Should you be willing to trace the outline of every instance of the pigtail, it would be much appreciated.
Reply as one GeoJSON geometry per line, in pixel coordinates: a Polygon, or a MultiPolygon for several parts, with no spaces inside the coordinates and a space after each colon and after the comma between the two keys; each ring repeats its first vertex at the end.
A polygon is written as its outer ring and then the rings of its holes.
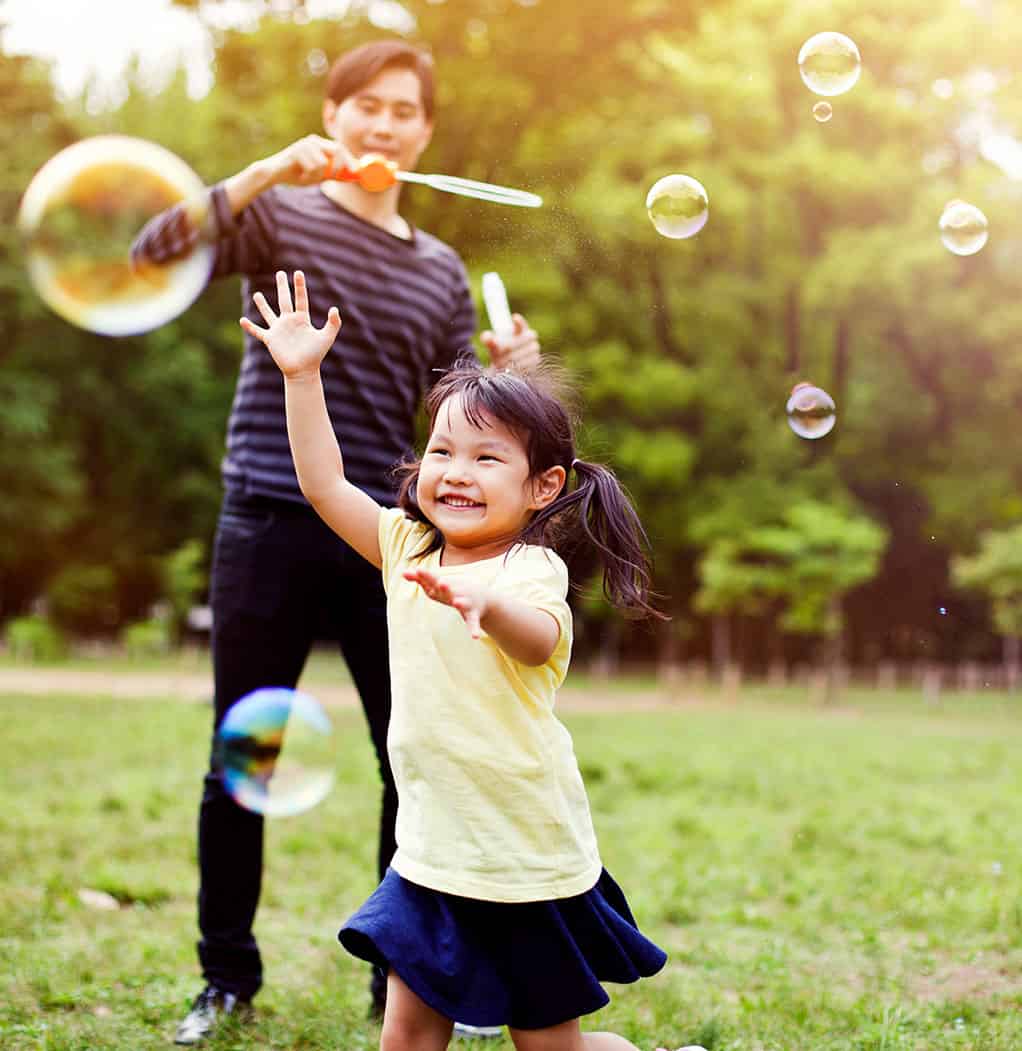
{"type": "Polygon", "coordinates": [[[547,537],[551,531],[572,537],[574,545],[584,538],[594,551],[603,568],[603,591],[613,605],[636,616],[667,617],[650,604],[651,576],[647,553],[649,541],[636,512],[613,472],[604,466],[576,459],[571,462],[577,478],[577,486],[570,491],[566,488],[554,501],[535,516],[527,527],[524,539],[547,537]]]}

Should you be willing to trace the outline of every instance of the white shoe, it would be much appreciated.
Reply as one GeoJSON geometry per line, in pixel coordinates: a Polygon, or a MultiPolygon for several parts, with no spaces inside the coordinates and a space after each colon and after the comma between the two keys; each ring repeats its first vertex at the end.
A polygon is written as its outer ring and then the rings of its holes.
{"type": "Polygon", "coordinates": [[[499,1026],[474,1026],[459,1022],[455,1022],[453,1029],[454,1036],[464,1039],[479,1039],[500,1038],[503,1034],[503,1027],[499,1026]]]}

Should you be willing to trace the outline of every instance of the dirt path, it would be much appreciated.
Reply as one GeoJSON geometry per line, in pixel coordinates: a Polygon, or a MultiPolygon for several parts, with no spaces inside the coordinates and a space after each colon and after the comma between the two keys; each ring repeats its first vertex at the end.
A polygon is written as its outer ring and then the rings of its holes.
{"type": "MultiPolygon", "coordinates": [[[[211,676],[204,673],[173,672],[113,671],[109,669],[8,667],[0,669],[0,694],[44,695],[103,696],[144,701],[174,699],[195,703],[210,702],[213,690],[211,676]]],[[[630,691],[593,688],[581,689],[568,686],[558,697],[559,709],[602,711],[653,709],[679,706],[680,698],[672,699],[664,690],[630,691]]],[[[358,695],[351,684],[330,685],[317,681],[304,687],[327,707],[342,708],[359,706],[358,695]]]]}

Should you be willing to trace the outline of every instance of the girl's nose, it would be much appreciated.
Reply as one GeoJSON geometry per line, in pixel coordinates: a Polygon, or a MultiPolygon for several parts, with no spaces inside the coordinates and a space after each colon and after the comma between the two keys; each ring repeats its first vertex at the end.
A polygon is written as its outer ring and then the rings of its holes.
{"type": "Polygon", "coordinates": [[[446,468],[444,474],[445,481],[457,484],[462,484],[469,480],[467,465],[462,461],[455,459],[451,459],[446,468]]]}

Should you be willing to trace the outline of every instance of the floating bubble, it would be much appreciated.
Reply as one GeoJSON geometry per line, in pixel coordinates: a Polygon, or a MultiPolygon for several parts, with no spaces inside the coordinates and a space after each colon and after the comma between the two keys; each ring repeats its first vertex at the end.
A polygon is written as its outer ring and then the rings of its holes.
{"type": "Polygon", "coordinates": [[[849,37],[837,32],[821,32],[811,37],[803,44],[798,56],[798,64],[802,80],[811,91],[822,96],[835,96],[845,93],[855,85],[861,75],[861,58],[857,46],[849,37]]]}
{"type": "Polygon", "coordinates": [[[947,609],[944,607],[940,607],[939,606],[938,611],[941,616],[946,616],[947,614],[947,609]]]}
{"type": "Polygon", "coordinates": [[[130,335],[156,328],[188,309],[205,286],[213,263],[213,248],[194,234],[204,226],[207,196],[202,181],[181,159],[154,143],[125,136],[105,135],[80,141],[56,154],[35,174],[22,199],[18,219],[29,276],[38,294],[57,314],[80,327],[108,336],[130,335]],[[182,243],[181,254],[172,261],[132,263],[131,246],[148,220],[181,201],[186,202],[194,236],[182,243]]]}
{"type": "Polygon", "coordinates": [[[331,722],[322,708],[312,697],[292,689],[267,687],[257,690],[240,700],[229,709],[216,734],[215,757],[226,788],[241,806],[267,816],[289,816],[305,811],[320,802],[330,791],[334,778],[334,753],[331,722]]]}
{"type": "Polygon", "coordinates": [[[803,438],[816,439],[827,435],[833,428],[836,422],[836,410],[834,401],[825,391],[806,382],[795,385],[786,405],[788,423],[794,433],[803,438]]]}
{"type": "Polygon", "coordinates": [[[707,192],[700,182],[689,176],[681,174],[672,174],[659,179],[649,190],[646,200],[646,209],[653,224],[660,235],[673,239],[682,239],[691,237],[698,233],[707,222],[709,205],[707,192]]]}
{"type": "Polygon", "coordinates": [[[818,101],[812,108],[813,115],[817,122],[824,123],[829,122],[833,115],[833,108],[830,103],[823,101],[818,101]]]}
{"type": "Polygon", "coordinates": [[[987,242],[989,233],[987,219],[983,212],[975,206],[960,200],[953,200],[946,205],[939,222],[939,227],[942,243],[952,253],[961,256],[971,255],[980,251],[987,242]]]}

